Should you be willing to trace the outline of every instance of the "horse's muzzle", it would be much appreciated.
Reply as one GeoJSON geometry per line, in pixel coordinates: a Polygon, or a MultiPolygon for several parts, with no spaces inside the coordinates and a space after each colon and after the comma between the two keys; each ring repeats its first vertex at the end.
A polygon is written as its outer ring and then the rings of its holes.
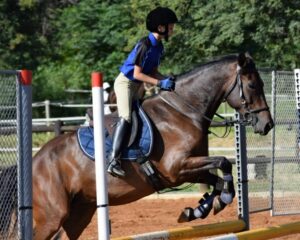
{"type": "Polygon", "coordinates": [[[263,135],[267,135],[270,130],[274,127],[274,123],[272,119],[270,122],[266,124],[265,129],[264,127],[263,135]]]}
{"type": "Polygon", "coordinates": [[[254,131],[254,132],[259,134],[262,135],[267,135],[269,132],[274,126],[273,120],[272,119],[266,123],[263,124],[258,120],[254,126],[253,125],[254,131]]]}

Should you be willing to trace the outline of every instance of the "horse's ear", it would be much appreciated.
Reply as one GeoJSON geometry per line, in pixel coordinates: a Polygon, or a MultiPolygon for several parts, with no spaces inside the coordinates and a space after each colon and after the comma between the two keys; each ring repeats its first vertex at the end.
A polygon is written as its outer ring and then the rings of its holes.
{"type": "Polygon", "coordinates": [[[240,53],[238,56],[238,64],[240,67],[244,67],[246,64],[246,60],[247,58],[245,53],[240,53]]]}
{"type": "Polygon", "coordinates": [[[245,54],[246,58],[252,59],[252,58],[249,52],[246,52],[245,54]]]}

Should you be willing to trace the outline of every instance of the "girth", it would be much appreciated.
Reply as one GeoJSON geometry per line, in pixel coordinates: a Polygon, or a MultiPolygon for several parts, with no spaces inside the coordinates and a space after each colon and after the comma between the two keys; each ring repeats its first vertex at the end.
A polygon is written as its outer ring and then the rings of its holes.
{"type": "Polygon", "coordinates": [[[159,193],[161,190],[165,188],[161,182],[159,176],[159,174],[157,170],[153,164],[147,158],[143,157],[139,158],[138,157],[137,161],[140,165],[141,170],[144,172],[148,179],[150,184],[152,185],[155,190],[155,191],[159,193]]]}

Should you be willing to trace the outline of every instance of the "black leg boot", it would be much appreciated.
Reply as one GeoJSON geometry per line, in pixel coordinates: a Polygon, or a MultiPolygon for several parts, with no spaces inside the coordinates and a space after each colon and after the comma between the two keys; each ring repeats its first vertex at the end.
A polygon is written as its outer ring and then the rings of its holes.
{"type": "Polygon", "coordinates": [[[120,159],[121,151],[125,141],[125,137],[127,136],[129,128],[130,128],[130,123],[124,119],[120,118],[114,131],[112,142],[112,150],[109,156],[108,161],[108,166],[107,171],[114,176],[123,177],[125,176],[125,171],[122,169],[120,159]]]}

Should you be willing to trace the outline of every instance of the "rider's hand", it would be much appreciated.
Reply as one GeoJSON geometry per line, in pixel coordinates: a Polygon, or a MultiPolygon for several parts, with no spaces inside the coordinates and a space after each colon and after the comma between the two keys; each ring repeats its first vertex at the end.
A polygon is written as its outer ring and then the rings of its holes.
{"type": "Polygon", "coordinates": [[[157,85],[161,90],[167,91],[171,91],[175,89],[175,82],[173,80],[175,79],[171,77],[169,77],[165,79],[159,81],[157,85]]]}

